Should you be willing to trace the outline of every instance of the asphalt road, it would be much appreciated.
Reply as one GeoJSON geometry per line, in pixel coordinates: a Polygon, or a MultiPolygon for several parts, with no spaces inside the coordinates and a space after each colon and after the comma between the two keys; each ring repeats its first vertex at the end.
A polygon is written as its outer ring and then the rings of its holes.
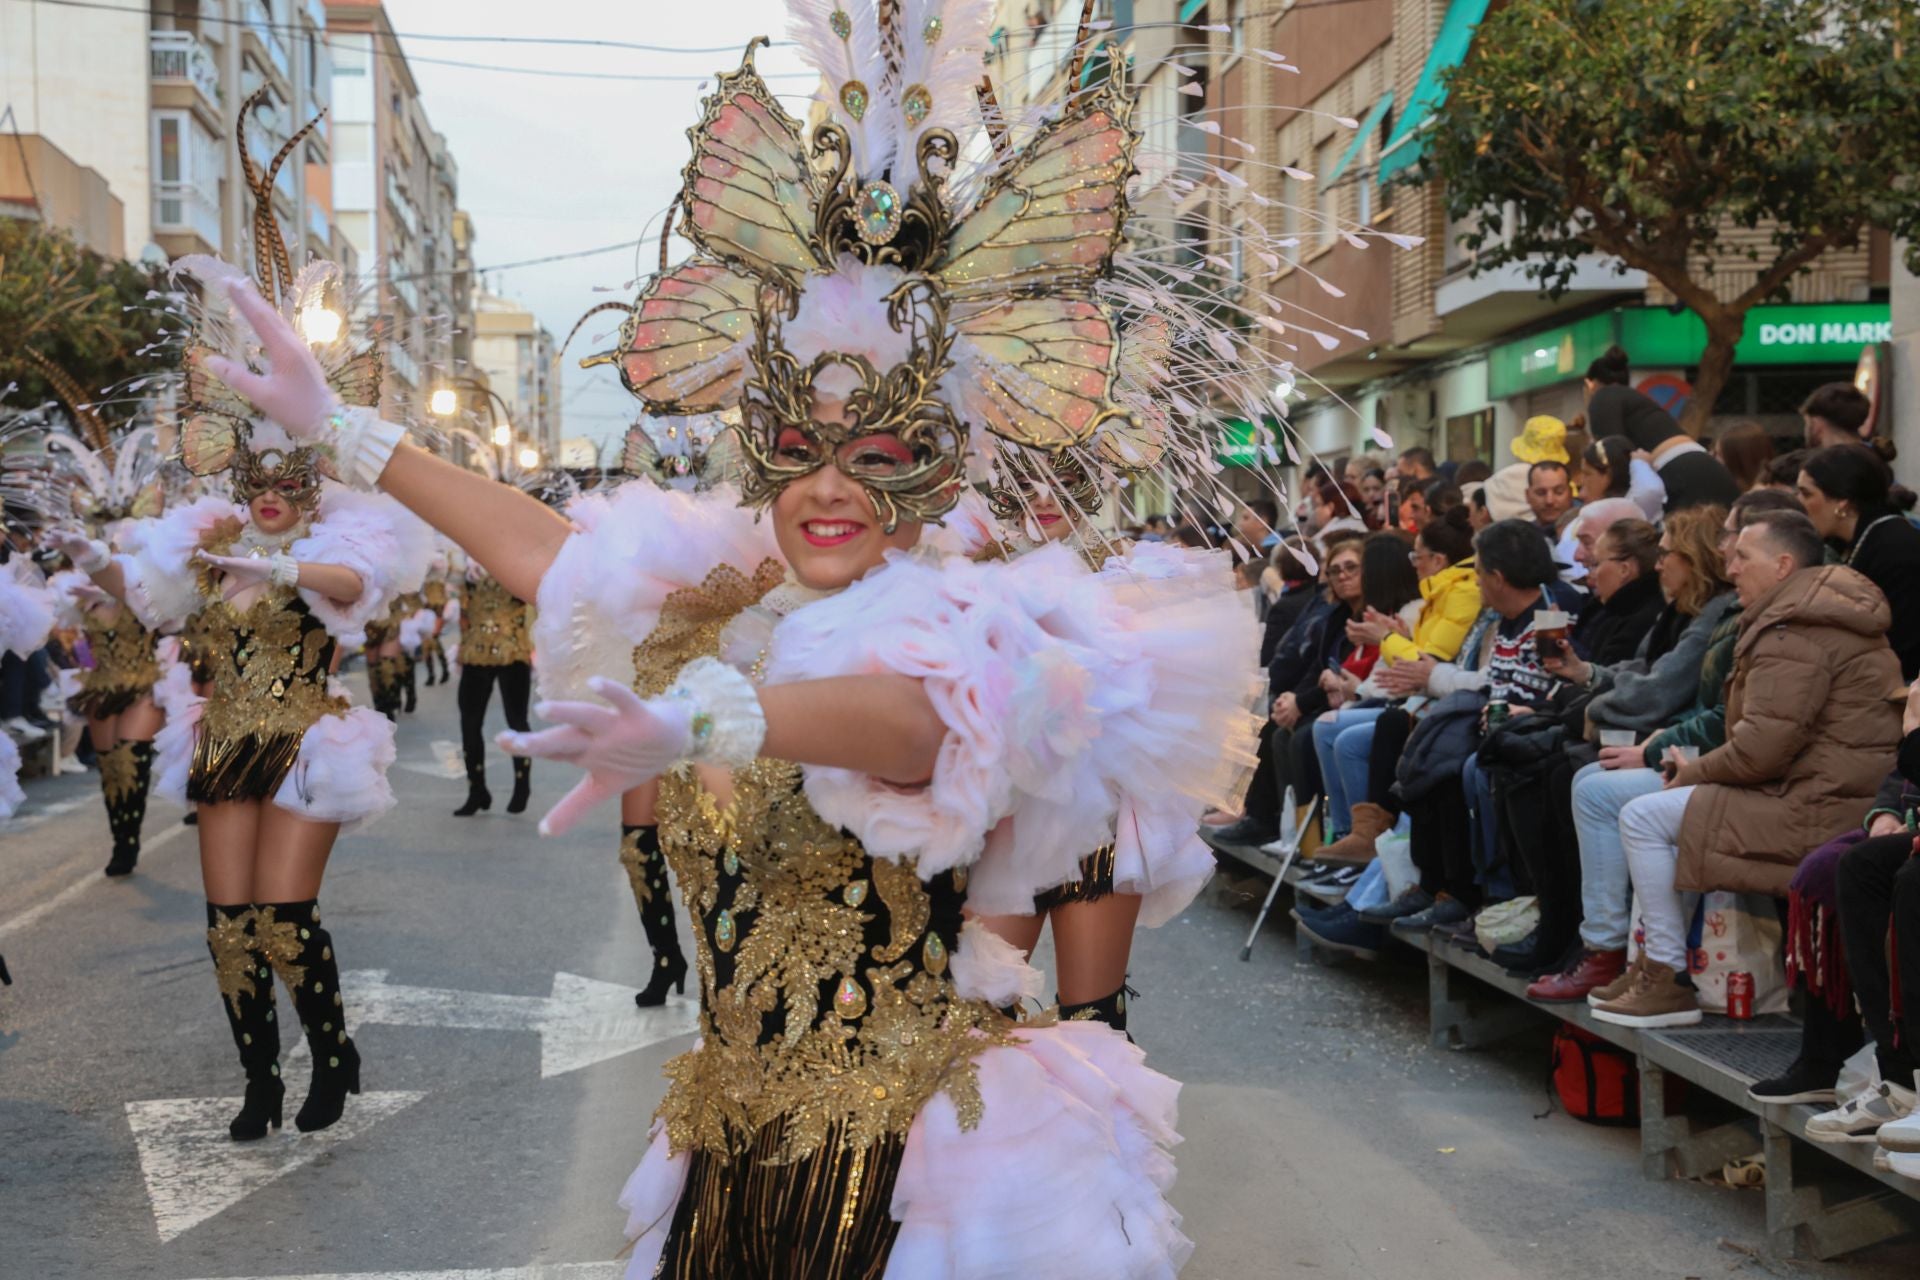
{"type": "MultiPolygon", "coordinates": [[[[0,833],[0,943],[17,983],[0,991],[0,1276],[7,1280],[167,1280],[320,1275],[452,1280],[612,1280],[623,1241],[616,1193],[641,1152],[664,1060],[688,1045],[686,1006],[642,1016],[627,995],[647,962],[607,812],[564,839],[539,840],[530,815],[455,819],[453,691],[436,687],[400,729],[399,810],[339,845],[322,899],[357,1019],[366,1090],[335,1131],[235,1148],[223,1132],[242,1085],[206,954],[193,833],[167,805],[152,806],[140,873],[121,883],[99,877],[109,843],[92,776],[30,783],[28,808],[0,833]]],[[[1642,1182],[1635,1134],[1535,1116],[1545,1107],[1545,1034],[1469,1055],[1426,1046],[1424,972],[1411,964],[1329,966],[1296,960],[1285,919],[1271,923],[1250,965],[1236,958],[1251,914],[1243,884],[1223,876],[1183,919],[1138,939],[1132,1029],[1159,1068],[1185,1081],[1178,1203],[1198,1248],[1185,1280],[1288,1276],[1390,1280],[1787,1275],[1889,1280],[1920,1273],[1920,1243],[1887,1247],[1838,1265],[1765,1261],[1762,1196],[1705,1184],[1642,1182]]],[[[535,812],[559,797],[568,780],[552,767],[537,774],[535,812]]],[[[292,1102],[304,1091],[304,1062],[288,1060],[292,1102]]]]}

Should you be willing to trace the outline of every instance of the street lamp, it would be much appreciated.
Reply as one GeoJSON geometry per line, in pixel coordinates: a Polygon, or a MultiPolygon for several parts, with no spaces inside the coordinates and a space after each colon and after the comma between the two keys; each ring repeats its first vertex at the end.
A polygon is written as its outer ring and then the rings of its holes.
{"type": "Polygon", "coordinates": [[[430,398],[430,410],[435,416],[447,417],[455,415],[458,408],[458,395],[451,387],[443,387],[434,391],[430,398]]]}
{"type": "Polygon", "coordinates": [[[521,449],[518,456],[519,465],[524,470],[531,471],[540,464],[540,454],[538,450],[530,445],[521,449]]]}
{"type": "Polygon", "coordinates": [[[501,422],[496,424],[492,432],[492,443],[497,447],[503,449],[508,448],[513,442],[513,432],[510,423],[501,422]]]}

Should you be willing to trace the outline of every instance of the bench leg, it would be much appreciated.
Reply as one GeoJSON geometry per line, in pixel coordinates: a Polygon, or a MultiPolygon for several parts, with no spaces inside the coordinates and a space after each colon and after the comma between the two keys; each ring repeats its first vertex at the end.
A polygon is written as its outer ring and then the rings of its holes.
{"type": "Polygon", "coordinates": [[[1430,1043],[1435,1048],[1475,1049],[1505,1038],[1538,1024],[1535,1010],[1523,1003],[1518,1003],[1500,993],[1489,996],[1474,979],[1450,965],[1434,950],[1432,940],[1426,941],[1429,977],[1430,1043]]]}

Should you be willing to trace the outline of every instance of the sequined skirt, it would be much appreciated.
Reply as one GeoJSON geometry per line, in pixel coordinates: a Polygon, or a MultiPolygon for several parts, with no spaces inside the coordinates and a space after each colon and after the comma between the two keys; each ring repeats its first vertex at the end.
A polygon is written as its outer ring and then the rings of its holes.
{"type": "Polygon", "coordinates": [[[152,692],[152,683],[129,685],[116,684],[99,687],[85,687],[68,699],[67,706],[73,714],[89,719],[103,719],[115,716],[129,709],[152,692]]]}
{"type": "Polygon", "coordinates": [[[188,777],[187,800],[196,803],[217,803],[270,800],[276,795],[298,756],[305,733],[244,736],[226,739],[203,732],[197,735],[188,777]]]}
{"type": "Polygon", "coordinates": [[[1081,859],[1079,877],[1036,896],[1035,901],[1036,912],[1043,913],[1071,903],[1095,901],[1113,894],[1116,859],[1114,846],[1108,845],[1081,859]]]}
{"type": "Polygon", "coordinates": [[[866,1146],[850,1149],[837,1131],[812,1154],[790,1162],[776,1163],[785,1140],[786,1121],[777,1119],[760,1130],[749,1149],[733,1155],[698,1149],[692,1152],[686,1180],[655,1275],[656,1280],[763,1280],[768,1276],[804,1280],[880,1280],[899,1227],[889,1210],[906,1143],[906,1135],[888,1135],[866,1146]]]}

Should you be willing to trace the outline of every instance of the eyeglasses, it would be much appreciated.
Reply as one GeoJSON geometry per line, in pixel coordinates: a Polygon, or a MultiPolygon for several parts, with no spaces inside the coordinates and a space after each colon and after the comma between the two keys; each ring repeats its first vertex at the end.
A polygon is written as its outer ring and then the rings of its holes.
{"type": "Polygon", "coordinates": [[[1361,572],[1361,566],[1354,562],[1338,562],[1329,565],[1328,574],[1330,578],[1342,578],[1354,576],[1361,572]]]}

